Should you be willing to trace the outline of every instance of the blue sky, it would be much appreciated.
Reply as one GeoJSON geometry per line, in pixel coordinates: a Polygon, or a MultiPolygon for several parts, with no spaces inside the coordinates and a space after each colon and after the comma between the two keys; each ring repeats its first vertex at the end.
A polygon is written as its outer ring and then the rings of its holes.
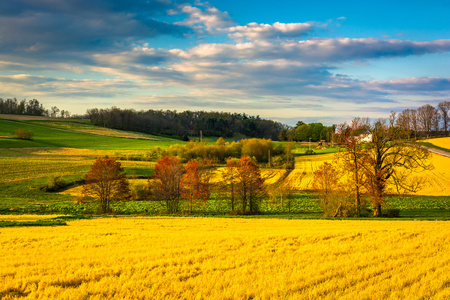
{"type": "Polygon", "coordinates": [[[299,120],[329,124],[342,122],[357,117],[387,117],[389,112],[418,107],[428,103],[434,105],[450,98],[450,1],[214,1],[204,2],[200,1],[82,0],[11,0],[0,3],[0,98],[36,98],[48,108],[54,105],[75,113],[84,113],[88,108],[117,106],[122,108],[147,109],[195,110],[241,112],[294,124],[299,120]]]}

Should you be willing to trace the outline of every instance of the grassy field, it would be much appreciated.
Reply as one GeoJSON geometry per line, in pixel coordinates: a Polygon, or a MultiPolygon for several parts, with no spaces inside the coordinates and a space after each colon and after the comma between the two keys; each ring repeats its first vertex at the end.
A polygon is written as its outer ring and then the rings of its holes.
{"type": "Polygon", "coordinates": [[[0,298],[45,299],[119,299],[353,299],[450,299],[450,222],[344,221],[302,220],[135,217],[131,218],[108,218],[72,221],[66,226],[57,227],[3,228],[0,237],[0,276],[2,280],[0,287],[0,298]]]}
{"type": "MultiPolygon", "coordinates": [[[[77,129],[67,125],[64,129],[42,126],[42,124],[47,122],[49,126],[55,122],[51,121],[13,121],[0,119],[0,148],[25,148],[48,147],[57,148],[61,147],[87,149],[110,150],[147,150],[156,146],[164,148],[171,145],[184,143],[182,141],[159,137],[152,136],[145,139],[137,139],[134,137],[131,139],[124,132],[123,135],[128,137],[116,137],[120,134],[116,132],[116,136],[111,136],[111,130],[100,130],[96,127],[96,134],[81,132],[77,131],[77,129]],[[34,132],[34,136],[32,140],[23,140],[15,138],[14,131],[19,128],[34,132]],[[39,126],[28,122],[39,122],[39,126]]],[[[94,127],[95,126],[83,125],[82,126],[94,127]]],[[[77,127],[76,123],[73,127],[77,127]]]]}

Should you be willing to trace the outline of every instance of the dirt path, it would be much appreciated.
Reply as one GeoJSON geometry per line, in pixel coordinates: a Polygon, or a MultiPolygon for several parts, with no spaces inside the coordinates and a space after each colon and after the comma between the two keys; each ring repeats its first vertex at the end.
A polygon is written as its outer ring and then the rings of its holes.
{"type": "Polygon", "coordinates": [[[430,152],[433,153],[447,157],[449,157],[450,159],[450,152],[448,152],[441,150],[428,147],[422,146],[422,147],[426,149],[430,152]]]}

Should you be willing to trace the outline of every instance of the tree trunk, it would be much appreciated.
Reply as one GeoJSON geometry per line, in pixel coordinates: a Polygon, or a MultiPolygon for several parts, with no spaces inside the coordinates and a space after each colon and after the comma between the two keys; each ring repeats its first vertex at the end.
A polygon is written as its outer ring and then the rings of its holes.
{"type": "Polygon", "coordinates": [[[381,217],[381,203],[374,203],[374,217],[381,217]]]}

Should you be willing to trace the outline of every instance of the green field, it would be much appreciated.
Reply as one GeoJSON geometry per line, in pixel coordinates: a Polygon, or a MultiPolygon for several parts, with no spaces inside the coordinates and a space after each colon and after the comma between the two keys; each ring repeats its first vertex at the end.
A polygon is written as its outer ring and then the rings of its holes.
{"type": "MultiPolygon", "coordinates": [[[[67,148],[92,149],[107,150],[147,150],[156,146],[163,147],[167,147],[171,145],[184,143],[182,141],[171,139],[152,136],[155,140],[149,140],[133,139],[105,136],[91,134],[73,131],[69,128],[63,129],[42,126],[46,121],[32,121],[40,123],[39,125],[33,124],[28,121],[24,122],[5,120],[0,119],[0,148],[34,148],[38,147],[67,148]],[[34,132],[34,136],[32,140],[23,140],[15,138],[14,131],[19,128],[34,132]]],[[[48,126],[54,126],[54,122],[49,122],[48,126]]],[[[81,124],[76,124],[73,126],[77,127],[81,124]]]]}

